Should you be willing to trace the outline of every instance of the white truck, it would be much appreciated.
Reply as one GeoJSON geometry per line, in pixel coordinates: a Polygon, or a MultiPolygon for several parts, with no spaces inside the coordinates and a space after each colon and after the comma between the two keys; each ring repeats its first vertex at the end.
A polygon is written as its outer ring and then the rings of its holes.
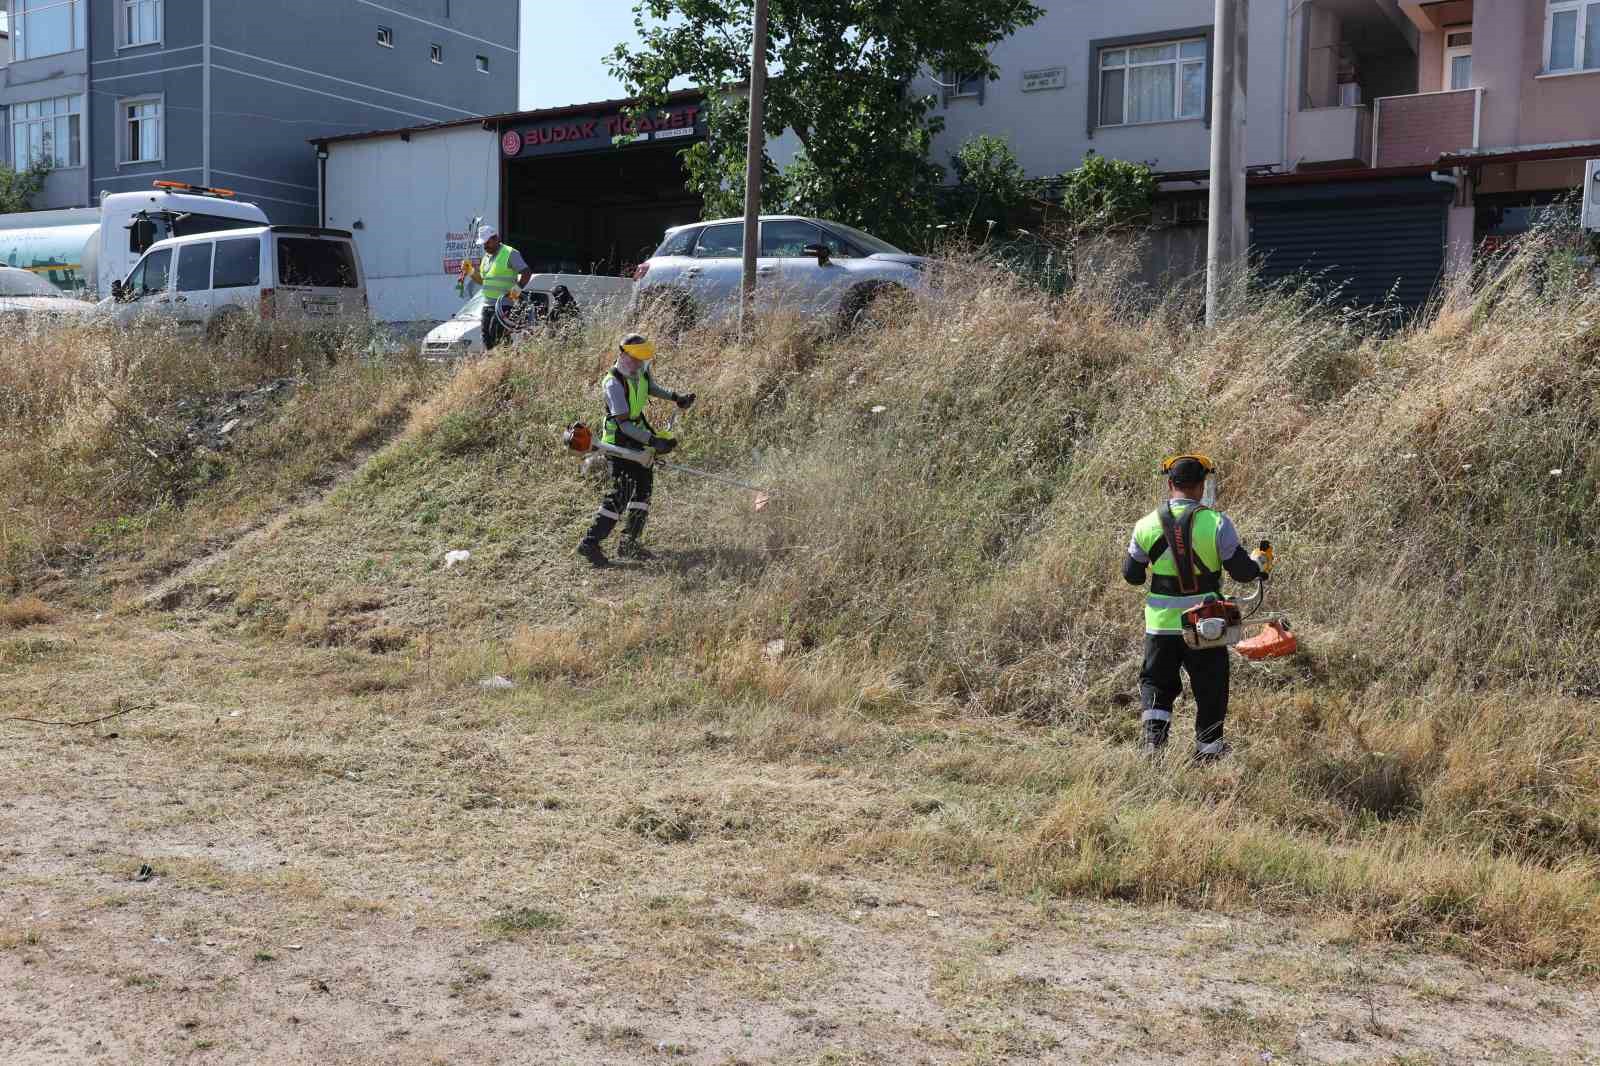
{"type": "Polygon", "coordinates": [[[123,280],[145,252],[158,241],[170,237],[269,225],[266,215],[257,205],[235,200],[231,191],[158,180],[150,191],[105,194],[99,207],[0,215],[0,266],[16,267],[40,275],[68,294],[97,298],[110,296],[113,281],[123,280]]]}

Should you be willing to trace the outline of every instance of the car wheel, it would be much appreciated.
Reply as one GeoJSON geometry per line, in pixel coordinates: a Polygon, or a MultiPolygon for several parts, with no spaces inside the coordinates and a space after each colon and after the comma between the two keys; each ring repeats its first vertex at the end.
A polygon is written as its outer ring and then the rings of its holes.
{"type": "Polygon", "coordinates": [[[844,332],[875,328],[886,323],[889,319],[886,313],[887,309],[908,294],[908,289],[891,282],[868,282],[850,291],[842,302],[839,325],[844,332]]]}

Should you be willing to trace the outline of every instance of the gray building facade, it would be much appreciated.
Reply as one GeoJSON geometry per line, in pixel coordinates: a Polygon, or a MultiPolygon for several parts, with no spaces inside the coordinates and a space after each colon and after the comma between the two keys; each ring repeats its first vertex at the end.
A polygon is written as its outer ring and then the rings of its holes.
{"type": "Polygon", "coordinates": [[[54,154],[57,168],[35,206],[40,209],[92,205],[101,193],[146,189],[154,179],[229,188],[262,207],[275,222],[313,224],[318,220],[318,164],[311,138],[463,119],[515,110],[518,96],[519,0],[0,0],[8,39],[0,42],[0,117],[6,129],[4,160],[15,167],[44,152],[54,154]]]}

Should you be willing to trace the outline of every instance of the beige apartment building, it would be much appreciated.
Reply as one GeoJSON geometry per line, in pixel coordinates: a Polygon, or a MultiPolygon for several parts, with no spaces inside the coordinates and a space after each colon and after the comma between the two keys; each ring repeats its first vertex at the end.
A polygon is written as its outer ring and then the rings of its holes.
{"type": "Polygon", "coordinates": [[[1600,157],[1600,0],[1312,0],[1296,6],[1290,23],[1289,154],[1295,173],[1323,173],[1326,181],[1349,179],[1392,181],[1414,173],[1451,187],[1446,216],[1446,268],[1464,266],[1476,246],[1524,231],[1540,208],[1580,188],[1586,159],[1600,157]]]}

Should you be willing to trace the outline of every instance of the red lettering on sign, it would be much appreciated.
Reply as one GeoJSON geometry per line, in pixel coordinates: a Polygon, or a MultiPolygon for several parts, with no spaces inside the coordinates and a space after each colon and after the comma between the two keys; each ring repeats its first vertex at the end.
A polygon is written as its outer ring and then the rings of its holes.
{"type": "Polygon", "coordinates": [[[553,142],[562,142],[567,140],[568,131],[566,127],[557,127],[550,131],[553,142]]]}
{"type": "Polygon", "coordinates": [[[597,124],[597,121],[589,121],[582,124],[582,135],[584,139],[589,139],[594,138],[597,124]]]}

